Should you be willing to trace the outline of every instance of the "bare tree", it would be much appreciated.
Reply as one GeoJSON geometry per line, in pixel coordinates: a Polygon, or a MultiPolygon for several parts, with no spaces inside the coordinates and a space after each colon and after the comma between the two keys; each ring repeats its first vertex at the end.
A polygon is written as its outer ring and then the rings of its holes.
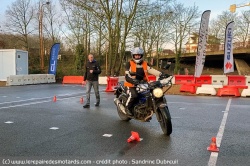
{"type": "Polygon", "coordinates": [[[65,14],[64,19],[64,24],[66,28],[64,31],[61,27],[62,32],[69,41],[69,45],[70,44],[78,45],[83,43],[83,35],[85,30],[84,27],[84,23],[83,16],[86,13],[74,5],[70,3],[66,0],[61,0],[60,2],[62,9],[63,10],[65,14]]]}
{"type": "MultiPolygon", "coordinates": [[[[221,15],[217,15],[219,16],[217,18],[212,20],[210,25],[209,34],[210,34],[221,40],[223,43],[224,41],[225,33],[225,29],[228,23],[235,20],[236,16],[236,13],[231,13],[228,11],[223,11],[221,15]]],[[[235,31],[237,27],[238,26],[235,26],[235,31]]]]}
{"type": "Polygon", "coordinates": [[[140,44],[147,53],[147,55],[150,59],[152,58],[152,54],[153,48],[155,48],[157,57],[157,68],[159,64],[159,47],[164,44],[163,43],[167,42],[168,33],[169,27],[169,20],[172,15],[172,12],[170,6],[169,7],[170,0],[168,0],[163,3],[160,1],[154,2],[156,1],[144,1],[144,3],[140,3],[139,5],[134,27],[133,28],[133,34],[135,35],[136,39],[135,45],[139,46],[140,44]]]}
{"type": "Polygon", "coordinates": [[[171,38],[172,41],[175,47],[175,51],[176,55],[175,60],[175,67],[174,72],[176,75],[179,71],[180,67],[180,57],[182,53],[182,47],[183,43],[190,32],[188,31],[193,28],[197,25],[196,19],[199,17],[198,7],[194,5],[195,6],[189,7],[184,7],[184,5],[180,3],[174,3],[173,6],[172,10],[173,12],[173,16],[171,20],[171,28],[173,29],[172,34],[173,34],[171,38]]]}
{"type": "Polygon", "coordinates": [[[82,1],[66,0],[70,3],[87,12],[91,17],[91,25],[97,28],[98,22],[102,22],[103,28],[101,29],[108,32],[106,38],[108,42],[108,52],[106,58],[108,66],[107,74],[110,75],[119,73],[120,68],[122,60],[125,55],[125,44],[127,36],[130,30],[133,23],[134,16],[136,11],[138,0],[96,0],[82,1]],[[119,65],[117,65],[117,61],[119,61],[119,65]]]}
{"type": "MultiPolygon", "coordinates": [[[[120,4],[119,5],[118,0],[117,1],[117,9],[119,9],[120,10],[116,10],[116,16],[118,28],[116,28],[116,33],[119,38],[121,38],[119,44],[116,45],[117,51],[120,50],[119,57],[119,65],[116,72],[114,73],[118,76],[124,59],[125,57],[125,53],[127,38],[133,26],[133,23],[134,21],[137,8],[138,0],[132,0],[124,1],[125,4],[128,4],[123,6],[122,0],[120,4]]],[[[114,63],[113,68],[114,69],[116,65],[114,63]]]]}
{"type": "Polygon", "coordinates": [[[53,42],[52,44],[59,41],[60,37],[59,31],[59,27],[62,26],[62,22],[61,17],[62,13],[56,9],[56,4],[51,1],[50,4],[51,5],[46,5],[47,13],[45,16],[45,21],[43,25],[44,29],[49,37],[52,41],[53,42]]]}
{"type": "Polygon", "coordinates": [[[149,0],[150,1],[144,1],[138,5],[138,11],[136,14],[136,18],[135,23],[133,27],[133,34],[136,38],[136,43],[134,43],[138,46],[142,46],[145,51],[147,55],[147,56],[151,57],[152,48],[155,41],[156,36],[155,31],[156,12],[157,12],[156,7],[156,3],[153,2],[149,0]]]}
{"type": "Polygon", "coordinates": [[[217,19],[213,19],[210,21],[209,28],[209,34],[216,37],[217,38],[219,38],[220,34],[220,32],[224,30],[224,27],[220,26],[220,24],[219,24],[217,19]]]}
{"type": "Polygon", "coordinates": [[[155,23],[155,30],[153,31],[155,36],[155,44],[157,59],[157,63],[156,65],[158,69],[159,65],[159,52],[161,52],[163,51],[161,47],[159,50],[159,47],[168,41],[169,37],[168,32],[169,34],[169,21],[171,18],[173,13],[171,10],[171,9],[168,4],[157,3],[156,9],[158,9],[156,13],[155,18],[154,25],[155,23]]]}
{"type": "Polygon", "coordinates": [[[75,46],[75,62],[76,66],[75,71],[79,70],[83,65],[83,60],[87,61],[87,55],[89,54],[90,50],[90,37],[91,29],[90,24],[91,16],[88,12],[88,11],[84,10],[75,3],[72,2],[68,0],[61,0],[61,5],[63,10],[65,14],[65,20],[64,24],[65,24],[67,28],[67,32],[62,31],[66,37],[69,41],[69,44],[75,46]]]}
{"type": "Polygon", "coordinates": [[[247,44],[248,39],[249,40],[250,23],[250,17],[249,19],[250,14],[250,10],[246,11],[244,11],[243,10],[242,15],[238,16],[236,20],[236,26],[237,28],[235,32],[236,32],[235,35],[236,40],[240,41],[241,43],[242,41],[242,45],[244,48],[247,44]]]}
{"type": "Polygon", "coordinates": [[[28,35],[29,35],[34,31],[33,27],[29,26],[31,25],[31,22],[34,17],[34,9],[31,4],[31,1],[29,0],[16,0],[16,1],[12,3],[11,7],[8,7],[7,11],[6,12],[6,20],[7,20],[5,24],[9,32],[17,34],[19,34],[18,40],[22,41],[23,45],[23,46],[26,50],[30,50],[29,49],[28,35]]]}

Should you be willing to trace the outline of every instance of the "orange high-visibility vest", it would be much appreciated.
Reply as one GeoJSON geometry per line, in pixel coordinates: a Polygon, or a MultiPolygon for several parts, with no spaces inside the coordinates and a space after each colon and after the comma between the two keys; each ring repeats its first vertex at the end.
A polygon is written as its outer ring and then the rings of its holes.
{"type": "MultiPolygon", "coordinates": [[[[148,65],[147,67],[147,62],[143,61],[142,66],[145,74],[144,79],[145,80],[148,82],[149,81],[148,78],[148,74],[147,69],[148,65]]],[[[130,62],[130,71],[132,72],[136,72],[136,64],[132,59],[130,62]]],[[[124,82],[124,86],[130,87],[134,87],[134,85],[126,81],[124,82]]]]}

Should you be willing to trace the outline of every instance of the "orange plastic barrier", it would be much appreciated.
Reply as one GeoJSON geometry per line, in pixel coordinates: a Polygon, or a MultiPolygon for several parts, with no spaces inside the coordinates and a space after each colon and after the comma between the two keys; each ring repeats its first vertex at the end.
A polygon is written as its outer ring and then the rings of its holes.
{"type": "Polygon", "coordinates": [[[182,84],[180,88],[180,92],[189,92],[193,94],[196,92],[196,88],[194,84],[182,84]]]}
{"type": "Polygon", "coordinates": [[[156,81],[156,76],[152,75],[148,75],[149,82],[150,81],[156,81]]]}
{"type": "Polygon", "coordinates": [[[84,79],[84,77],[82,76],[65,76],[64,75],[62,84],[82,84],[82,83],[84,79]]]}
{"type": "Polygon", "coordinates": [[[117,77],[107,77],[107,86],[105,92],[114,92],[115,91],[115,87],[117,87],[118,81],[119,78],[117,77]]]}
{"type": "Polygon", "coordinates": [[[246,89],[249,87],[245,85],[224,85],[223,88],[233,88],[246,89]]]}
{"type": "Polygon", "coordinates": [[[212,82],[212,77],[209,75],[202,75],[199,77],[195,77],[195,83],[199,85],[206,84],[211,84],[212,82]]]}
{"type": "Polygon", "coordinates": [[[221,96],[225,95],[228,96],[232,96],[230,95],[238,97],[241,96],[238,88],[236,87],[226,87],[224,86],[223,88],[219,88],[217,94],[217,96],[221,96]]]}
{"type": "Polygon", "coordinates": [[[194,84],[195,82],[195,77],[191,75],[175,75],[175,84],[194,84]]]}

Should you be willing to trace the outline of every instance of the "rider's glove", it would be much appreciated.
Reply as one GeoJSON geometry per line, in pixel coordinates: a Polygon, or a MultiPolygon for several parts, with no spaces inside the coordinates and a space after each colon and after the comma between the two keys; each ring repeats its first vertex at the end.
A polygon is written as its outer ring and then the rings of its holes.
{"type": "Polygon", "coordinates": [[[172,75],[167,74],[163,74],[163,72],[160,76],[160,78],[163,78],[161,79],[166,78],[167,78],[171,76],[172,75]]]}

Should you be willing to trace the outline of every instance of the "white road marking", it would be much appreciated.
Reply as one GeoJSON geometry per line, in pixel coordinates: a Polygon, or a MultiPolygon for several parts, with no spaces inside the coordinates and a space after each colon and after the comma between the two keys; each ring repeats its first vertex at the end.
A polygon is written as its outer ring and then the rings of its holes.
{"type": "MultiPolygon", "coordinates": [[[[223,118],[222,119],[221,124],[219,128],[219,130],[217,134],[216,139],[217,147],[220,147],[222,139],[224,132],[227,119],[229,110],[231,103],[232,99],[231,97],[228,101],[226,108],[224,112],[223,118]]],[[[208,166],[215,166],[217,161],[218,156],[218,152],[211,152],[210,158],[208,164],[208,166]]]]}
{"type": "Polygon", "coordinates": [[[218,105],[225,105],[223,103],[221,104],[222,103],[218,104],[204,103],[205,102],[201,103],[197,103],[187,102],[172,102],[168,101],[167,103],[180,104],[194,105],[200,104],[205,105],[210,105],[208,106],[215,105],[213,106],[218,105]]]}
{"type": "MultiPolygon", "coordinates": [[[[22,102],[34,100],[39,100],[50,99],[54,97],[52,96],[53,97],[49,97],[37,98],[32,98],[24,100],[13,101],[9,102],[4,102],[0,103],[0,105],[3,104],[13,103],[22,102]]],[[[70,93],[72,94],[68,93],[67,94],[57,95],[57,97],[65,97],[71,95],[81,95],[78,93],[70,93]]],[[[19,98],[21,97],[17,97],[15,98],[19,98]]]]}
{"type": "Polygon", "coordinates": [[[58,130],[60,128],[56,127],[52,127],[49,129],[54,130],[58,130]]]}
{"type": "Polygon", "coordinates": [[[3,123],[10,124],[15,123],[11,121],[7,121],[3,123]]]}
{"type": "Polygon", "coordinates": [[[185,110],[187,108],[181,108],[183,107],[179,108],[181,110],[185,110]]]}
{"type": "MultiPolygon", "coordinates": [[[[13,108],[22,106],[26,106],[31,105],[43,103],[50,102],[53,100],[53,95],[52,97],[36,98],[29,99],[25,100],[22,100],[10,102],[6,102],[0,103],[0,105],[3,104],[14,103],[24,101],[24,102],[26,101],[35,100],[35,99],[37,100],[41,99],[39,100],[44,100],[44,101],[40,101],[27,103],[15,105],[10,106],[0,107],[0,111],[2,109],[13,108]],[[50,100],[45,100],[43,99],[48,99],[50,100]]],[[[56,96],[59,97],[67,97],[65,98],[61,98],[63,99],[57,98],[57,101],[70,99],[73,98],[78,98],[80,97],[85,96],[87,95],[83,95],[78,93],[72,93],[73,94],[61,95],[56,96]],[[77,94],[77,96],[69,97],[66,96],[69,95],[75,95],[77,94]]],[[[103,93],[107,93],[105,92],[100,91],[101,95],[103,93]]]]}
{"type": "Polygon", "coordinates": [[[21,97],[17,97],[15,98],[19,98],[21,97]]]}
{"type": "Polygon", "coordinates": [[[210,158],[208,165],[209,166],[216,166],[216,164],[218,156],[218,152],[212,152],[210,158]]]}
{"type": "Polygon", "coordinates": [[[5,98],[8,96],[1,96],[5,98]]]}
{"type": "Polygon", "coordinates": [[[22,106],[32,105],[41,103],[50,102],[51,100],[47,101],[37,102],[35,102],[23,104],[17,105],[12,106],[0,107],[0,109],[13,108],[17,107],[22,106]]]}
{"type": "MultiPolygon", "coordinates": [[[[23,106],[25,106],[37,104],[49,102],[52,102],[52,98],[51,100],[47,100],[43,101],[35,102],[28,103],[16,105],[3,107],[0,107],[0,111],[2,109],[10,108],[13,108],[23,106]]],[[[77,98],[81,96],[76,96],[74,97],[70,97],[61,99],[57,99],[57,101],[70,99],[73,98],[77,98]]]]}
{"type": "MultiPolygon", "coordinates": [[[[34,100],[39,99],[43,99],[52,98],[50,97],[46,97],[44,98],[33,98],[25,100],[21,100],[8,102],[4,102],[0,103],[0,106],[2,104],[6,104],[13,103],[22,102],[34,100]]],[[[19,96],[19,98],[20,98],[20,97],[19,96]]]]}
{"type": "Polygon", "coordinates": [[[107,137],[112,137],[114,135],[110,134],[105,134],[102,136],[107,137]]]}
{"type": "MultiPolygon", "coordinates": [[[[72,86],[71,84],[62,84],[62,86],[63,86],[67,87],[65,86],[72,87],[75,85],[72,86]]],[[[80,84],[76,86],[82,86],[80,84]]]]}

